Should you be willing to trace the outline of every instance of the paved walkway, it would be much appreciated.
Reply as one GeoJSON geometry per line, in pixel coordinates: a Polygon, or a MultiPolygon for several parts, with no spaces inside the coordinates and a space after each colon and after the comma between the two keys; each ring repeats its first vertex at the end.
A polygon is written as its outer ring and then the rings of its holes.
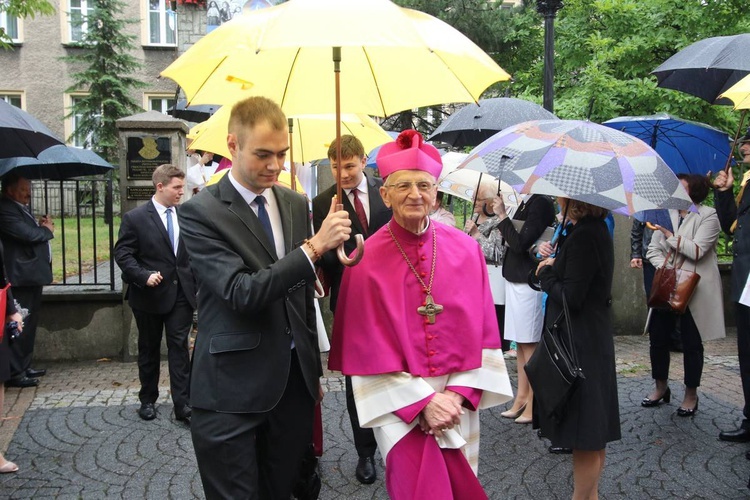
{"type": "MultiPolygon", "coordinates": [[[[161,381],[163,395],[158,404],[159,418],[147,423],[137,417],[137,370],[135,364],[101,360],[93,362],[51,364],[38,389],[6,389],[6,417],[0,424],[0,448],[22,468],[18,473],[0,476],[0,497],[15,498],[155,499],[176,498],[203,498],[188,430],[173,419],[166,378],[161,381]]],[[[602,499],[685,498],[748,498],[747,482],[750,464],[744,457],[749,445],[724,443],[717,439],[718,431],[735,427],[741,417],[741,393],[734,336],[707,343],[699,412],[694,418],[681,418],[674,415],[683,395],[681,355],[673,356],[672,376],[673,402],[650,410],[638,404],[651,388],[647,339],[640,337],[617,337],[616,344],[623,439],[608,446],[607,465],[599,488],[602,499]]],[[[491,498],[568,499],[573,491],[571,457],[552,455],[530,427],[499,417],[504,407],[482,412],[483,431],[480,458],[480,479],[491,498]]],[[[352,476],[356,460],[345,405],[342,380],[337,373],[327,373],[324,383],[327,394],[324,401],[325,453],[321,460],[321,473],[324,484],[320,499],[387,499],[382,478],[369,486],[360,485],[352,476]]],[[[515,374],[515,362],[509,362],[509,371],[515,374]]]]}

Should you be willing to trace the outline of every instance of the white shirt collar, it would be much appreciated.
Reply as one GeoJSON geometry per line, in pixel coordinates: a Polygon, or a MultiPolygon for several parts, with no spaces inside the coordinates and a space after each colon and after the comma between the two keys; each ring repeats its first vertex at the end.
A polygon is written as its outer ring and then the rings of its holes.
{"type": "MultiPolygon", "coordinates": [[[[368,194],[368,184],[366,175],[363,174],[362,179],[358,186],[356,186],[360,193],[367,194],[368,194]]],[[[350,188],[352,189],[345,189],[347,196],[351,194],[351,192],[354,188],[350,188]]]]}
{"type": "Polygon", "coordinates": [[[273,190],[269,189],[265,189],[262,193],[258,194],[250,190],[245,187],[232,175],[231,169],[226,175],[228,176],[231,183],[235,188],[248,205],[252,204],[257,196],[262,195],[268,200],[269,194],[273,190]]]}

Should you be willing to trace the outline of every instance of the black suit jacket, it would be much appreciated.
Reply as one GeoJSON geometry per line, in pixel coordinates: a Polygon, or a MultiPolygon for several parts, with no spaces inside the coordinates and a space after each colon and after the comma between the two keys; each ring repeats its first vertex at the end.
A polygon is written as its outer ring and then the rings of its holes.
{"type": "Polygon", "coordinates": [[[273,187],[281,217],[286,255],[278,259],[257,216],[231,183],[227,174],[217,184],[207,187],[182,206],[179,215],[181,234],[188,250],[198,285],[199,332],[194,349],[190,399],[193,407],[220,412],[251,413],[270,411],[278,402],[286,388],[292,352],[290,348],[292,337],[308,391],[316,399],[322,370],[318,345],[314,304],[314,269],[300,245],[311,236],[307,200],[302,196],[278,185],[273,187]]]}
{"type": "MultiPolygon", "coordinates": [[[[126,293],[131,308],[153,314],[165,314],[172,310],[177,299],[178,286],[181,290],[194,310],[196,306],[194,278],[190,266],[188,255],[180,232],[176,257],[169,240],[166,229],[152,201],[148,202],[128,212],[123,215],[118,238],[114,251],[116,261],[122,272],[123,281],[130,285],[126,293]],[[148,287],[146,283],[150,275],[158,270],[164,279],[155,287],[148,287]]],[[[176,206],[175,212],[180,213],[176,206]]]]}
{"type": "Polygon", "coordinates": [[[5,262],[8,280],[16,287],[23,286],[42,286],[52,283],[49,242],[55,235],[48,228],[38,225],[22,206],[10,199],[3,197],[0,201],[0,235],[5,251],[5,262]]]}
{"type": "Polygon", "coordinates": [[[731,279],[731,301],[738,302],[741,296],[750,271],[750,187],[748,187],[743,194],[738,207],[732,190],[722,191],[714,190],[714,205],[722,228],[726,234],[734,236],[733,247],[733,257],[731,279]],[[736,219],[737,225],[733,234],[730,228],[736,219]]]}
{"type": "Polygon", "coordinates": [[[500,222],[498,228],[509,247],[505,255],[503,265],[503,276],[509,281],[515,283],[527,283],[528,275],[531,270],[536,268],[536,263],[529,253],[529,249],[538,239],[547,227],[552,225],[555,220],[555,210],[551,199],[545,196],[535,194],[528,198],[515,212],[513,219],[525,221],[519,233],[512,224],[511,218],[507,218],[500,222]]]}
{"type": "MultiPolygon", "coordinates": [[[[368,195],[370,214],[368,225],[369,229],[368,236],[374,233],[389,221],[392,216],[392,210],[386,207],[379,192],[379,188],[383,185],[383,180],[366,176],[368,183],[368,195]]],[[[334,313],[343,272],[343,266],[336,255],[336,251],[332,250],[323,255],[319,264],[324,271],[331,284],[330,310],[334,313]]],[[[319,230],[330,209],[331,200],[336,195],[336,186],[335,184],[314,198],[313,203],[313,225],[316,232],[319,230]]],[[[360,234],[365,235],[353,206],[345,192],[342,190],[343,203],[344,209],[348,212],[352,225],[352,236],[344,245],[345,251],[348,256],[356,249],[355,235],[360,234]]]]}

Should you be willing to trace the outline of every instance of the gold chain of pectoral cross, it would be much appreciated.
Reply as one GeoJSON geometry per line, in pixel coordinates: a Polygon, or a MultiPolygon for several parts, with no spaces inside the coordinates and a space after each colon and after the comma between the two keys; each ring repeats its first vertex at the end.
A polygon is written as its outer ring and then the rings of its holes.
{"type": "Polygon", "coordinates": [[[425,304],[417,308],[418,314],[427,317],[430,324],[435,324],[435,316],[443,311],[443,306],[434,302],[431,293],[435,274],[436,264],[436,252],[437,242],[435,225],[431,224],[432,228],[433,244],[433,253],[429,284],[427,286],[419,274],[396,238],[390,226],[390,222],[386,224],[389,233],[405,261],[423,288],[426,293],[425,304]]]}

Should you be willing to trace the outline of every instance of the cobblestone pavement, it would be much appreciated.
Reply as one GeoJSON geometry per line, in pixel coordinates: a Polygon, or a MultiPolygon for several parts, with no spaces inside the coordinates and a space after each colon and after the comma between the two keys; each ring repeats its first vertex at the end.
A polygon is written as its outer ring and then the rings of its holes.
{"type": "MultiPolygon", "coordinates": [[[[203,498],[188,430],[173,418],[166,377],[161,380],[162,396],[158,403],[159,419],[146,423],[137,417],[137,370],[135,364],[103,361],[51,364],[38,389],[6,389],[6,417],[0,424],[0,448],[22,468],[18,473],[0,476],[0,498],[147,498],[203,498]]],[[[682,498],[747,498],[750,463],[744,458],[749,445],[723,443],[716,438],[720,430],[733,428],[740,422],[742,398],[734,336],[707,343],[699,410],[695,418],[680,418],[674,414],[683,396],[681,355],[675,353],[672,364],[673,403],[648,409],[638,404],[651,388],[647,338],[639,337],[617,337],[616,346],[623,440],[610,444],[599,494],[605,499],[682,498]]],[[[570,498],[572,491],[572,468],[570,456],[551,455],[531,428],[500,417],[503,407],[482,412],[482,438],[480,456],[480,479],[491,498],[570,498]]],[[[345,404],[342,379],[335,373],[326,373],[324,409],[325,453],[321,460],[322,499],[387,499],[380,467],[378,481],[369,487],[358,484],[353,476],[356,460],[345,404]]],[[[509,371],[515,375],[515,362],[509,361],[509,371]]]]}

